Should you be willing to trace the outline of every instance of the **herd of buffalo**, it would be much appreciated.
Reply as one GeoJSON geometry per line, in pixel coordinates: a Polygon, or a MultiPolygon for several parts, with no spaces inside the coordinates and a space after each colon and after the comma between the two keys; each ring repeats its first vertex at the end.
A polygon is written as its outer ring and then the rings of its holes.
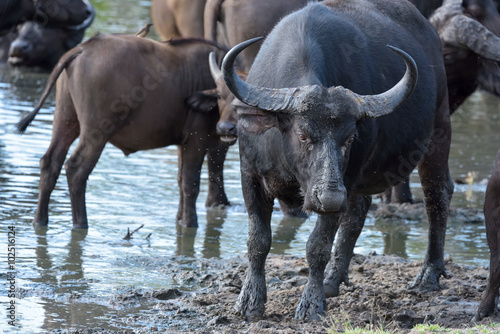
{"type": "MultiPolygon", "coordinates": [[[[500,18],[498,1],[488,0],[244,0],[152,0],[151,15],[155,30],[164,42],[133,35],[96,35],[81,43],[86,28],[90,26],[96,13],[87,0],[7,0],[0,3],[0,60],[15,66],[37,66],[52,70],[37,107],[16,125],[23,133],[37,114],[51,90],[56,86],[56,100],[51,143],[40,163],[39,200],[33,223],[48,225],[49,200],[61,170],[65,166],[75,227],[88,228],[85,198],[87,180],[108,141],[126,154],[172,145],[178,146],[179,225],[197,227],[196,203],[203,160],[207,157],[209,185],[206,207],[230,205],[223,188],[223,166],[228,147],[238,141],[240,159],[242,191],[249,219],[248,248],[249,267],[235,309],[249,321],[263,316],[266,300],[265,262],[271,246],[271,216],[276,198],[284,215],[305,216],[315,212],[318,217],[305,249],[310,275],[295,314],[296,319],[315,320],[325,315],[325,298],[338,295],[340,285],[348,280],[349,264],[374,194],[382,194],[386,202],[412,202],[408,178],[414,168],[418,168],[429,221],[428,246],[423,265],[411,289],[438,290],[440,276],[447,276],[444,258],[444,245],[449,206],[454,187],[448,168],[451,134],[450,116],[478,87],[500,97],[500,18]],[[72,155],[66,160],[70,145],[79,137],[79,141],[72,155]]],[[[489,285],[474,319],[478,321],[496,311],[500,282],[500,152],[487,188],[484,209],[488,244],[491,252],[489,285]]]]}

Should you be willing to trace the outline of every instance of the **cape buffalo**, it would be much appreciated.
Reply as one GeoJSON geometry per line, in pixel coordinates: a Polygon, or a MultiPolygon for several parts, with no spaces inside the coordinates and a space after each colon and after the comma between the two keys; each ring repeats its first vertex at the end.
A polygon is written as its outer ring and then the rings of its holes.
{"type": "Polygon", "coordinates": [[[83,26],[77,30],[72,30],[61,28],[53,28],[40,25],[34,22],[28,21],[20,26],[17,37],[11,43],[8,50],[8,62],[13,65],[18,66],[36,66],[51,70],[65,52],[78,45],[82,40],[84,36],[86,28],[90,25],[92,21],[88,21],[88,26],[83,26]]]}
{"type": "Polygon", "coordinates": [[[490,270],[487,287],[480,305],[474,318],[475,321],[480,321],[481,319],[494,313],[497,308],[499,294],[500,282],[500,231],[499,227],[500,217],[500,149],[496,156],[493,172],[487,186],[485,194],[484,211],[487,241],[490,251],[490,270]]]}
{"type": "Polygon", "coordinates": [[[57,27],[64,27],[68,29],[80,30],[82,26],[88,25],[88,19],[92,20],[94,11],[93,6],[86,0],[4,0],[0,2],[0,35],[4,35],[19,24],[28,21],[33,21],[44,26],[57,27]]]}
{"type": "Polygon", "coordinates": [[[152,0],[151,7],[151,17],[156,31],[163,40],[167,40],[174,37],[204,37],[203,26],[203,16],[206,0],[152,0]]]}
{"type": "Polygon", "coordinates": [[[316,212],[318,216],[315,227],[308,240],[306,253],[309,266],[309,278],[295,315],[299,319],[317,319],[324,314],[325,295],[332,296],[338,294],[339,285],[347,280],[348,267],[355,243],[362,229],[373,194],[380,193],[405,177],[418,165],[430,224],[428,249],[420,272],[411,286],[415,289],[439,289],[439,277],[446,274],[444,260],[444,245],[448,208],[454,187],[447,168],[451,136],[445,71],[437,33],[427,20],[409,2],[396,0],[333,0],[310,4],[282,19],[266,38],[244,82],[234,72],[233,64],[237,54],[255,40],[237,45],[225,57],[222,66],[224,80],[237,99],[238,130],[242,188],[249,219],[248,257],[249,268],[236,305],[236,310],[249,320],[263,315],[266,300],[265,261],[271,245],[271,219],[274,198],[278,198],[294,207],[303,203],[304,210],[316,212]],[[330,260],[333,241],[337,233],[334,254],[325,274],[325,269],[330,260]]]}
{"type": "Polygon", "coordinates": [[[48,207],[50,195],[54,187],[70,145],[79,137],[78,145],[65,165],[72,207],[73,223],[75,227],[88,227],[85,199],[85,192],[87,180],[108,141],[123,151],[125,155],[141,150],[177,145],[179,156],[179,175],[180,201],[177,219],[187,226],[197,227],[196,200],[199,193],[200,173],[205,154],[208,158],[209,182],[207,206],[229,204],[224,190],[222,169],[228,145],[221,144],[215,131],[218,115],[216,100],[207,98],[198,92],[214,88],[214,83],[209,71],[207,58],[210,52],[214,52],[220,61],[224,52],[212,42],[202,40],[184,39],[161,43],[148,39],[127,35],[97,36],[71,50],[62,57],[51,74],[40,101],[34,110],[18,123],[18,131],[23,132],[38,112],[58,77],[52,139],[49,147],[40,164],[39,200],[33,223],[44,225],[48,224],[48,207]]]}

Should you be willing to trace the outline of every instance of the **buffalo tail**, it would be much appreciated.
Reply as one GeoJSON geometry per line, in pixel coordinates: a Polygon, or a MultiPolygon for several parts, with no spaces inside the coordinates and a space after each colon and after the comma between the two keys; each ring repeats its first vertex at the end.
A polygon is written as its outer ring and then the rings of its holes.
{"type": "Polygon", "coordinates": [[[58,78],[64,69],[79,55],[83,52],[83,48],[78,47],[69,51],[63,55],[54,68],[51,73],[48,80],[46,85],[43,91],[40,99],[34,110],[20,120],[16,125],[16,129],[19,134],[23,134],[27,128],[34,119],[43,105],[50,92],[54,86],[58,78]]]}

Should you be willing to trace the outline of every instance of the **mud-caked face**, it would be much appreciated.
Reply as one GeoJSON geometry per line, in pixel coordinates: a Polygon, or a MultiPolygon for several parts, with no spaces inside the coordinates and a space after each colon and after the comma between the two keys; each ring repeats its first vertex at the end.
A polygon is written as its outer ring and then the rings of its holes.
{"type": "Polygon", "coordinates": [[[330,99],[327,104],[322,103],[304,110],[301,114],[278,117],[280,123],[279,128],[282,133],[284,150],[287,161],[305,193],[304,210],[320,213],[334,213],[345,209],[347,193],[344,183],[344,177],[352,145],[357,138],[356,117],[357,105],[340,97],[340,100],[330,99]]]}

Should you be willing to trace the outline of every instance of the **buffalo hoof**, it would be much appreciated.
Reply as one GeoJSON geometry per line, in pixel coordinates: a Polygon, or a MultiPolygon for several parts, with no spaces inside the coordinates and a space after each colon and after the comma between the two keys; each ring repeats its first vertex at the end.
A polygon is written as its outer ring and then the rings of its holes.
{"type": "Polygon", "coordinates": [[[32,223],[35,226],[48,226],[48,219],[37,219],[35,218],[32,223]]]}
{"type": "Polygon", "coordinates": [[[349,286],[349,282],[348,273],[340,274],[340,270],[327,270],[326,277],[324,280],[323,285],[325,290],[325,294],[327,298],[333,297],[337,297],[339,295],[340,285],[342,283],[349,286]]]}
{"type": "Polygon", "coordinates": [[[258,280],[258,283],[252,283],[252,281],[247,278],[238,298],[235,306],[235,310],[238,314],[242,316],[248,321],[256,321],[261,319],[263,315],[265,310],[266,296],[267,290],[266,292],[265,278],[258,280]]]}
{"type": "Polygon", "coordinates": [[[322,321],[325,316],[324,303],[325,305],[325,295],[323,290],[316,285],[310,287],[308,283],[305,289],[298,307],[297,307],[295,315],[295,319],[299,320],[310,321],[322,321]]]}
{"type": "Polygon", "coordinates": [[[450,278],[449,277],[445,270],[444,266],[437,266],[424,264],[421,270],[417,276],[414,282],[410,285],[409,289],[413,289],[421,291],[435,291],[440,290],[439,279],[441,275],[446,278],[450,278]]]}
{"type": "Polygon", "coordinates": [[[486,294],[480,304],[478,310],[476,314],[473,318],[472,321],[476,322],[481,320],[485,317],[487,317],[495,313],[497,307],[498,301],[498,296],[493,294],[493,295],[486,294]]]}
{"type": "Polygon", "coordinates": [[[198,227],[197,217],[196,213],[192,214],[188,214],[182,215],[182,213],[178,213],[176,217],[177,221],[178,224],[184,227],[191,227],[195,228],[198,227]]]}

